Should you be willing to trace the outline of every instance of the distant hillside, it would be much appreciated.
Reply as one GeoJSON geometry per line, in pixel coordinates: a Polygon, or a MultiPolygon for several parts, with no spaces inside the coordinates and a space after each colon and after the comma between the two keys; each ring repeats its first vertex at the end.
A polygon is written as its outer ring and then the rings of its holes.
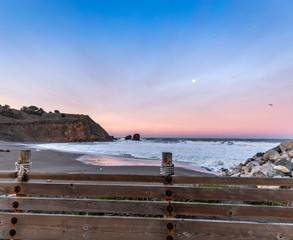
{"type": "Polygon", "coordinates": [[[61,113],[57,110],[47,113],[41,108],[34,106],[24,107],[19,110],[13,109],[6,105],[0,105],[0,140],[6,141],[23,142],[62,142],[109,141],[114,139],[98,124],[91,119],[88,115],[68,114],[61,113]]]}

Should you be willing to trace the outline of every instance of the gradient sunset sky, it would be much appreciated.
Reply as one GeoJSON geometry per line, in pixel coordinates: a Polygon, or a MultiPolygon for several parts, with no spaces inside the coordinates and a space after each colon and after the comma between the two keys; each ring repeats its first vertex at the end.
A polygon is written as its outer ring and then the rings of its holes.
{"type": "Polygon", "coordinates": [[[7,104],[14,108],[35,105],[47,111],[58,109],[62,112],[88,114],[112,135],[121,136],[138,132],[143,136],[240,137],[293,138],[293,1],[289,0],[177,0],[90,1],[86,0],[0,0],[0,104],[7,104]]]}

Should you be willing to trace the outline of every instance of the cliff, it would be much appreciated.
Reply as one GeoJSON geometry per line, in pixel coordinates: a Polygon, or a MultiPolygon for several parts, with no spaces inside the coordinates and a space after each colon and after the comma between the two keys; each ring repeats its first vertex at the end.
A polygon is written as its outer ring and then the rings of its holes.
{"type": "MultiPolygon", "coordinates": [[[[0,140],[6,141],[23,142],[62,142],[109,141],[113,139],[100,125],[95,122],[87,115],[67,114],[62,114],[57,111],[54,113],[47,113],[42,110],[42,111],[28,111],[29,108],[24,109],[24,111],[13,109],[6,105],[2,107],[0,104],[0,140]]],[[[41,109],[35,108],[35,110],[39,110],[41,109]]]]}

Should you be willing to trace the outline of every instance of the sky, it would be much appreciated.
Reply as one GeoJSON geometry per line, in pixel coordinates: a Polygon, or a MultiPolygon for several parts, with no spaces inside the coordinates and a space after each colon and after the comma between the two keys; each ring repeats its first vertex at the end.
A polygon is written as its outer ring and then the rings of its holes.
{"type": "Polygon", "coordinates": [[[40,107],[47,111],[59,110],[60,112],[86,114],[102,126],[110,135],[121,136],[138,133],[142,136],[167,137],[240,137],[265,138],[293,138],[293,1],[288,0],[122,0],[91,1],[87,0],[0,0],[0,104],[7,104],[14,108],[33,105],[40,107]]]}

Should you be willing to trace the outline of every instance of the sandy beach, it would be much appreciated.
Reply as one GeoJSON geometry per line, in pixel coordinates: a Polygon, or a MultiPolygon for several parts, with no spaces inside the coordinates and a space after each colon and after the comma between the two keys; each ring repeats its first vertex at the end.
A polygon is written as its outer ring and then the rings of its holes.
{"type": "MultiPolygon", "coordinates": [[[[36,172],[61,173],[63,172],[72,173],[81,173],[114,174],[131,174],[154,175],[160,174],[160,170],[159,166],[146,166],[143,162],[152,160],[143,159],[145,160],[120,157],[105,155],[84,155],[80,154],[47,150],[41,150],[31,149],[32,153],[31,160],[32,164],[31,171],[36,172]],[[82,159],[93,158],[101,160],[101,165],[91,165],[77,159],[82,159]],[[131,166],[126,166],[122,163],[128,164],[127,163],[131,162],[131,166]]],[[[13,171],[15,168],[15,163],[18,158],[18,154],[20,150],[29,149],[23,145],[18,145],[5,142],[0,142],[0,150],[9,150],[9,152],[0,152],[0,171],[13,171]]],[[[180,164],[176,164],[181,166],[175,166],[175,175],[205,176],[210,175],[206,170],[195,167],[191,169],[187,169],[186,167],[191,167],[180,164]]]]}

